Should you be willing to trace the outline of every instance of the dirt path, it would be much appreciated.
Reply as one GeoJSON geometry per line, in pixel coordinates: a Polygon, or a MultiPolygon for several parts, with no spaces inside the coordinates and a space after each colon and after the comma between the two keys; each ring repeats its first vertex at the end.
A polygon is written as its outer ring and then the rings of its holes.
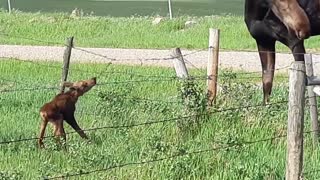
{"type": "MultiPolygon", "coordinates": [[[[72,51],[71,61],[90,62],[95,62],[104,63],[112,61],[112,63],[141,65],[164,66],[172,66],[171,57],[171,51],[169,50],[134,49],[122,49],[100,48],[77,48],[72,51]]],[[[15,58],[23,60],[46,60],[61,61],[63,58],[64,47],[40,46],[27,46],[5,45],[0,45],[0,57],[7,58],[15,58]]],[[[253,72],[262,70],[261,69],[258,53],[256,52],[220,52],[219,59],[221,68],[229,68],[253,72]]],[[[182,49],[182,52],[189,68],[205,68],[207,65],[208,51],[191,51],[182,49]]],[[[277,53],[276,68],[280,71],[287,71],[288,67],[293,60],[292,54],[277,53]]],[[[316,59],[320,59],[318,54],[316,59]]]]}

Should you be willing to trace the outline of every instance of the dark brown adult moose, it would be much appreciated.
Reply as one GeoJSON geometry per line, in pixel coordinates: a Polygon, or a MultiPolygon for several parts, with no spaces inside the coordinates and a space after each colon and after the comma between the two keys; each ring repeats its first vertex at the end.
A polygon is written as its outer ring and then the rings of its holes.
{"type": "Polygon", "coordinates": [[[40,130],[40,135],[38,140],[38,144],[40,148],[44,147],[43,139],[44,137],[46,127],[49,122],[53,124],[54,130],[54,136],[57,138],[63,137],[66,141],[66,136],[63,124],[64,119],[82,138],[88,139],[87,135],[84,132],[79,126],[75,118],[74,113],[76,109],[75,105],[79,97],[89,91],[92,87],[96,85],[96,77],[88,80],[84,80],[72,83],[70,82],[65,82],[64,85],[65,87],[69,87],[69,90],[67,92],[63,92],[55,96],[53,100],[43,105],[40,110],[40,115],[42,120],[40,130]]]}
{"type": "Polygon", "coordinates": [[[245,0],[245,22],[251,35],[256,41],[262,66],[262,77],[264,98],[263,102],[268,104],[271,93],[275,67],[275,42],[278,41],[289,47],[294,57],[295,61],[304,61],[305,48],[304,45],[304,40],[311,36],[320,35],[320,0],[245,0]]]}

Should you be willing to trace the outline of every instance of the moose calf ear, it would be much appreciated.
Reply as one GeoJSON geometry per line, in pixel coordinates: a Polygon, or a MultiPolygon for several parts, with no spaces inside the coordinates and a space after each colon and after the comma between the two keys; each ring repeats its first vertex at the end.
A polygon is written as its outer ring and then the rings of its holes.
{"type": "Polygon", "coordinates": [[[73,83],[69,82],[65,82],[62,84],[66,87],[72,87],[73,85],[73,83]]]}

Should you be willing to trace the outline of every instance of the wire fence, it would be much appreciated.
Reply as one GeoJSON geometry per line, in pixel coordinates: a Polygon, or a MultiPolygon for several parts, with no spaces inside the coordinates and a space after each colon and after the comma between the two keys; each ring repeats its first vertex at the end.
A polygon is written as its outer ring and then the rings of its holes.
{"type": "MultiPolygon", "coordinates": [[[[110,65],[116,61],[171,61],[177,57],[153,58],[147,58],[143,59],[139,58],[125,59],[119,59],[106,56],[87,49],[77,47],[73,47],[73,49],[99,57],[109,61],[101,71],[89,70],[72,67],[68,69],[73,72],[83,73],[97,76],[97,78],[106,76],[107,75],[123,75],[141,78],[136,80],[110,81],[99,82],[96,86],[121,85],[149,82],[153,83],[166,82],[173,82],[181,80],[174,75],[170,76],[156,75],[151,74],[149,75],[139,73],[124,71],[116,71],[110,70],[110,65]]],[[[215,148],[196,150],[156,159],[145,161],[131,162],[115,165],[105,168],[97,169],[93,169],[72,174],[62,173],[63,175],[48,177],[42,177],[45,179],[58,179],[92,174],[106,171],[118,168],[122,168],[128,166],[132,166],[141,165],[158,162],[170,159],[174,159],[183,156],[194,154],[199,154],[231,148],[237,147],[241,147],[258,143],[271,141],[271,140],[288,137],[286,135],[281,135],[263,139],[244,141],[239,143],[225,144],[222,146],[215,148]]],[[[82,130],[86,132],[95,131],[100,131],[114,129],[128,129],[138,127],[149,126],[157,124],[171,123],[187,119],[196,116],[210,114],[210,115],[219,113],[254,108],[263,107],[266,105],[260,104],[256,104],[252,105],[219,109],[215,109],[207,113],[187,116],[182,116],[164,119],[155,119],[144,122],[132,124],[101,126],[82,130]]],[[[45,86],[37,84],[26,85],[21,88],[15,89],[11,87],[4,89],[0,89],[0,93],[21,92],[30,92],[48,90],[48,91],[59,90],[59,84],[54,84],[45,86]]],[[[61,66],[54,63],[50,64],[39,61],[27,60],[21,60],[13,58],[12,61],[31,64],[36,66],[58,70],[63,70],[61,66]]],[[[233,80],[261,79],[261,71],[256,71],[254,72],[237,72],[233,80]]],[[[0,145],[7,145],[15,143],[33,141],[38,139],[38,137],[26,137],[22,138],[1,141],[0,145]]],[[[201,49],[183,55],[184,61],[198,71],[204,70],[191,62],[193,61],[187,59],[187,57],[204,51],[206,49],[201,49]]],[[[152,99],[135,97],[121,97],[137,101],[145,101],[167,103],[178,103],[175,101],[164,101],[156,99],[152,99]]],[[[20,80],[7,78],[8,77],[0,77],[0,83],[7,83],[22,84],[26,82],[20,80]]],[[[196,75],[191,77],[195,81],[202,81],[204,82],[211,78],[206,75],[196,75]]],[[[286,100],[269,104],[268,106],[281,105],[287,105],[288,101],[286,100]]],[[[218,76],[220,80],[230,79],[230,74],[219,74],[218,76]]],[[[285,66],[283,67],[276,68],[272,71],[289,69],[290,66],[285,66]]],[[[50,42],[46,42],[51,45],[65,45],[64,43],[50,42]]],[[[304,174],[310,174],[318,171],[308,171],[304,174]]],[[[44,42],[40,40],[25,38],[33,41],[44,42]]],[[[68,132],[65,134],[73,134],[78,132],[73,131],[72,132],[68,132]]],[[[285,76],[276,78],[285,79],[289,78],[285,76]]],[[[303,132],[308,135],[314,131],[303,132]]],[[[55,136],[46,136],[43,138],[52,138],[55,136]]],[[[259,53],[267,53],[263,51],[259,53]]],[[[7,36],[7,34],[1,34],[7,36]]]]}
{"type": "Polygon", "coordinates": [[[210,152],[223,150],[231,148],[240,147],[240,148],[246,145],[250,145],[258,143],[271,141],[277,139],[286,137],[286,135],[282,135],[284,136],[278,136],[264,139],[260,139],[255,141],[244,141],[240,143],[233,143],[229,144],[219,147],[207,149],[190,151],[191,152],[186,152],[173,155],[162,158],[155,159],[147,161],[133,162],[120,164],[112,166],[105,168],[92,170],[84,171],[77,173],[72,174],[64,173],[65,175],[54,176],[50,177],[43,177],[43,179],[58,179],[71,177],[87,175],[94,173],[104,172],[110,170],[117,168],[122,168],[128,166],[135,166],[153,163],[166,160],[173,159],[184,156],[198,154],[206,153],[210,152]]]}
{"type": "MultiPolygon", "coordinates": [[[[176,117],[167,119],[157,120],[151,120],[147,122],[142,123],[125,125],[115,126],[110,126],[98,127],[87,129],[82,130],[86,132],[90,131],[94,131],[110,129],[114,129],[131,128],[142,126],[157,124],[171,122],[175,122],[182,119],[186,119],[197,116],[206,115],[210,115],[218,113],[231,111],[240,110],[251,108],[263,107],[266,105],[260,104],[256,104],[258,105],[253,105],[237,107],[229,108],[214,110],[209,112],[198,114],[193,115],[176,117]]],[[[0,142],[0,145],[4,144],[8,144],[26,141],[34,140],[39,139],[36,137],[27,137],[19,139],[4,141],[0,142]]],[[[277,105],[282,104],[286,104],[289,102],[287,101],[281,101],[269,104],[269,106],[277,105]]],[[[78,132],[76,131],[72,131],[74,132],[68,132],[65,134],[73,134],[78,132]]],[[[55,136],[53,136],[47,136],[43,138],[51,138],[55,136]]]]}

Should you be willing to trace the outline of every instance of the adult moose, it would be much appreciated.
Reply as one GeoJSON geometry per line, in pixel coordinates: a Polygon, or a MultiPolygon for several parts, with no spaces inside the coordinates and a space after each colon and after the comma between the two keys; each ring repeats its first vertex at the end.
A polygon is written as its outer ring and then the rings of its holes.
{"type": "Polygon", "coordinates": [[[312,36],[320,34],[320,0],[245,0],[245,22],[251,35],[256,41],[262,66],[262,77],[264,98],[262,102],[268,103],[271,92],[275,68],[275,42],[279,41],[291,49],[294,57],[295,61],[304,61],[304,52],[305,54],[304,40],[312,36]]]}

